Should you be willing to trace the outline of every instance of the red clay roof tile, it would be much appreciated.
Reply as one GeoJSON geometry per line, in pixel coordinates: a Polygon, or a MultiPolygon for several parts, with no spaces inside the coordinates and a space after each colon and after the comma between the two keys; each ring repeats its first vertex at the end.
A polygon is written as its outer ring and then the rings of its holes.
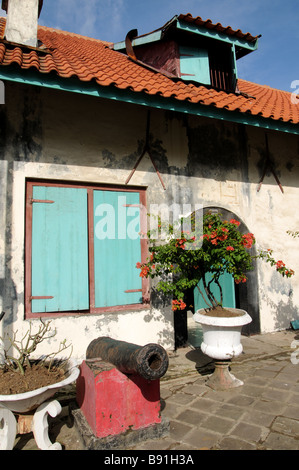
{"type": "MultiPolygon", "coordinates": [[[[75,77],[84,82],[94,80],[99,85],[104,87],[113,86],[123,90],[127,89],[137,93],[142,92],[151,95],[157,95],[166,99],[171,98],[181,101],[209,106],[214,106],[220,109],[240,112],[295,124],[299,124],[299,105],[292,103],[290,93],[238,79],[238,87],[241,93],[228,93],[203,86],[172,79],[161,73],[156,72],[133,61],[125,55],[110,48],[111,44],[106,42],[41,26],[38,29],[38,38],[49,51],[35,50],[24,48],[4,42],[0,43],[0,66],[6,66],[16,64],[22,69],[34,68],[42,74],[56,73],[60,77],[68,78],[75,77]]],[[[4,37],[5,18],[0,18],[0,38],[4,37]]],[[[220,24],[214,25],[208,20],[204,24],[219,30],[223,28],[220,24]]],[[[183,17],[201,25],[201,18],[183,17]]],[[[230,33],[245,37],[243,32],[230,29],[230,33]]],[[[249,37],[247,32],[245,36],[249,37]]]]}

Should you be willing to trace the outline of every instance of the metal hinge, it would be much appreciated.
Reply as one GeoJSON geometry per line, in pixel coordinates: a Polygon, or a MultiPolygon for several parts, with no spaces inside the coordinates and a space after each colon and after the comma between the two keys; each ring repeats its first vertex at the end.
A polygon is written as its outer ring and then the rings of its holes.
{"type": "Polygon", "coordinates": [[[123,292],[128,293],[142,292],[142,289],[133,289],[131,290],[126,290],[123,292]]]}
{"type": "Polygon", "coordinates": [[[51,299],[55,298],[52,296],[30,296],[29,299],[30,301],[35,300],[51,299]]]}
{"type": "Polygon", "coordinates": [[[31,204],[36,203],[47,203],[51,204],[55,202],[56,201],[50,200],[45,200],[35,199],[31,199],[30,202],[31,204]]]}

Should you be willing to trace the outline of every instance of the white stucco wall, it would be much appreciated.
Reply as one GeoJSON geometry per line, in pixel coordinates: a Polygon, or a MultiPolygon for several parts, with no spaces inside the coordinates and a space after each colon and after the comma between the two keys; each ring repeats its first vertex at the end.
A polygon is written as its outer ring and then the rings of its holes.
{"type": "MultiPolygon", "coordinates": [[[[281,259],[298,274],[292,279],[282,279],[269,264],[258,263],[257,270],[261,331],[266,332],[288,327],[291,320],[299,317],[299,264],[298,241],[286,234],[286,230],[299,230],[299,214],[296,209],[298,198],[298,137],[269,131],[269,144],[284,190],[282,194],[272,175],[267,175],[259,192],[257,192],[264,146],[264,130],[249,128],[239,136],[240,129],[237,124],[225,124],[206,119],[175,115],[156,110],[151,115],[151,141],[154,158],[158,159],[166,191],[162,186],[147,154],[134,174],[129,184],[147,187],[148,209],[152,203],[160,204],[171,202],[222,207],[234,213],[255,235],[258,248],[272,248],[276,258],[281,259]],[[204,135],[211,128],[222,144],[215,150],[211,141],[212,149],[195,146],[199,154],[191,155],[190,132],[204,135]],[[230,148],[234,159],[241,158],[233,168],[226,168],[223,159],[230,157],[230,148]],[[212,166],[203,167],[202,158],[209,162],[208,153],[219,152],[212,166]]],[[[16,291],[16,298],[9,304],[8,300],[2,303],[7,310],[5,324],[1,321],[0,327],[24,334],[29,322],[24,320],[24,258],[25,186],[27,178],[40,178],[73,182],[123,184],[141,153],[145,136],[147,109],[86,97],[43,90],[39,90],[27,115],[27,126],[32,127],[31,136],[34,144],[29,151],[19,144],[16,157],[16,140],[14,135],[6,143],[6,160],[1,165],[3,211],[1,216],[5,225],[6,211],[10,211],[8,230],[11,238],[11,253],[7,252],[3,227],[0,239],[0,270],[4,271],[4,256],[11,271],[11,278],[16,291]],[[7,180],[12,190],[11,196],[6,194],[7,180]]],[[[57,329],[56,344],[65,338],[73,344],[73,356],[83,358],[88,344],[98,336],[109,336],[139,344],[156,342],[168,349],[173,349],[173,313],[170,308],[161,310],[155,309],[101,314],[57,317],[52,319],[52,325],[57,329]]],[[[22,136],[22,113],[24,109],[23,88],[19,87],[18,93],[8,90],[6,101],[10,106],[8,117],[16,135],[22,136]]],[[[49,346],[45,342],[39,352],[46,352],[49,346]]]]}

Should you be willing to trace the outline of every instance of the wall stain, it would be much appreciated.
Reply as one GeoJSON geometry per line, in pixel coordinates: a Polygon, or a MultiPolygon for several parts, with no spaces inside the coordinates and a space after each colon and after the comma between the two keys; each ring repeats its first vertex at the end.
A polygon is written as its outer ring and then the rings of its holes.
{"type": "Polygon", "coordinates": [[[189,176],[211,178],[222,181],[225,180],[227,174],[229,174],[234,170],[239,170],[241,166],[242,161],[240,157],[240,147],[238,144],[239,138],[233,135],[231,130],[222,124],[203,124],[194,128],[188,127],[187,132],[189,144],[189,152],[187,168],[187,173],[189,176]]]}
{"type": "Polygon", "coordinates": [[[42,102],[40,98],[40,90],[33,92],[26,87],[22,107],[23,107],[22,112],[21,127],[19,132],[15,131],[15,136],[13,141],[14,155],[15,161],[23,161],[27,162],[32,161],[33,157],[35,161],[39,161],[42,154],[42,144],[37,142],[42,140],[42,102]]]}

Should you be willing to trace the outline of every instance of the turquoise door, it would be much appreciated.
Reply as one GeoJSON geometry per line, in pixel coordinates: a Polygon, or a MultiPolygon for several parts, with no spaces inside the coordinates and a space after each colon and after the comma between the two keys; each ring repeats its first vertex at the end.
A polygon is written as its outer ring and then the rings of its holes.
{"type": "Polygon", "coordinates": [[[139,193],[116,191],[107,191],[95,190],[93,194],[94,200],[94,274],[95,308],[142,303],[142,281],[139,275],[140,271],[136,267],[136,263],[141,260],[140,229],[140,206],[139,193]]]}
{"type": "MultiPolygon", "coordinates": [[[[225,273],[219,278],[219,282],[222,288],[223,298],[223,307],[228,307],[235,308],[236,304],[235,299],[235,289],[233,277],[229,273],[225,273]]],[[[201,308],[206,308],[208,307],[197,287],[194,290],[194,305],[195,311],[201,308]]],[[[219,288],[216,283],[211,283],[211,290],[213,294],[220,303],[220,292],[219,288]]],[[[200,281],[199,285],[200,291],[204,293],[203,283],[200,281]]],[[[207,275],[207,282],[211,281],[212,275],[207,275]]]]}
{"type": "Polygon", "coordinates": [[[87,189],[44,186],[33,186],[32,229],[32,273],[31,277],[32,287],[32,312],[52,312],[82,310],[89,309],[88,262],[87,198],[87,189]]]}

